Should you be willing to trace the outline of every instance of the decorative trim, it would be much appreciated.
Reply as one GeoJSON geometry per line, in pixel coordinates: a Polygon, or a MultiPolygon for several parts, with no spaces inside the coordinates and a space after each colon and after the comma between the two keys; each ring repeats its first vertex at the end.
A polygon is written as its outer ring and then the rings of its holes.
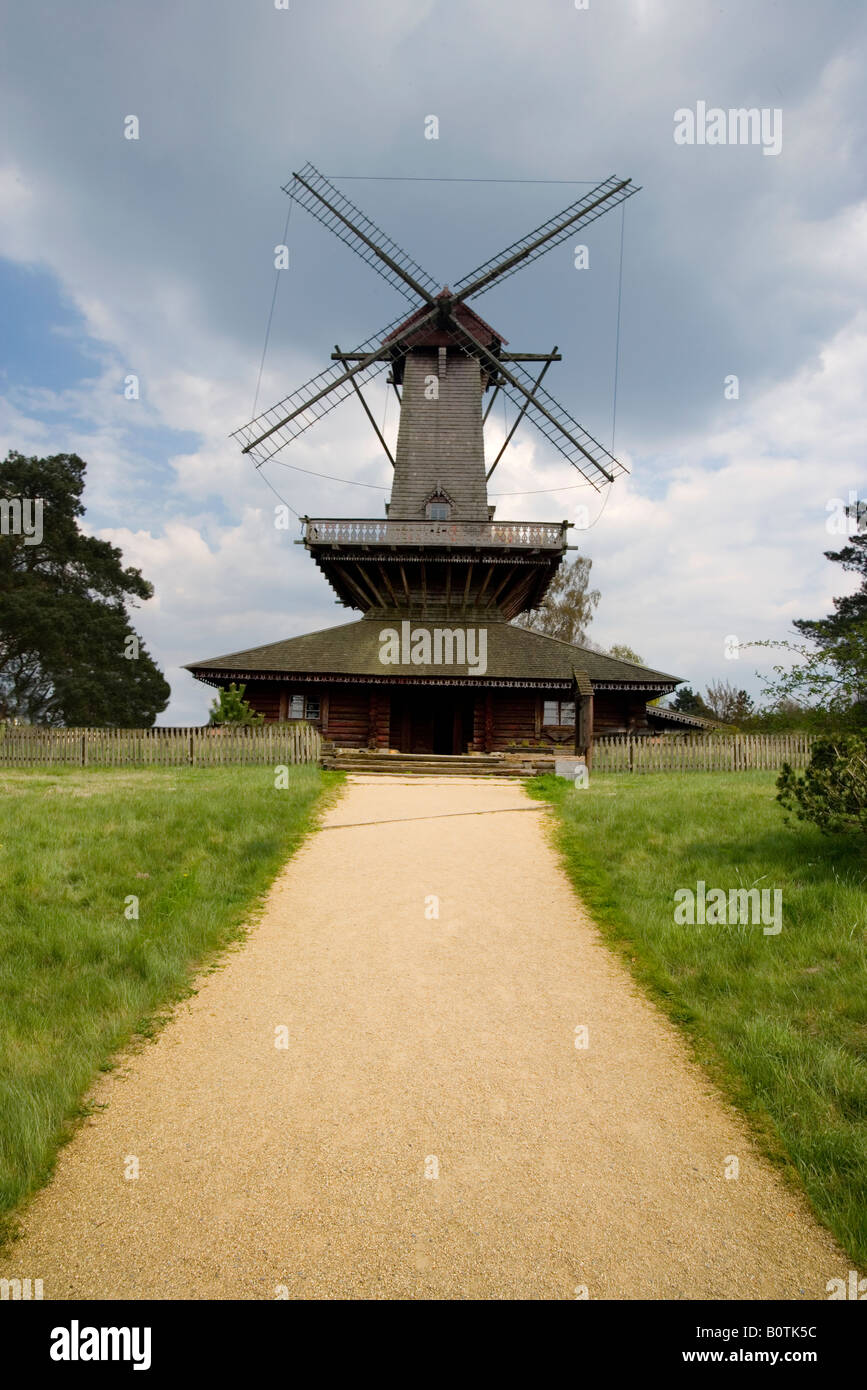
{"type": "Polygon", "coordinates": [[[594,690],[612,690],[616,691],[627,690],[650,690],[667,692],[675,689],[678,682],[664,682],[660,681],[652,682],[610,682],[590,680],[594,690]]]}
{"type": "Polygon", "coordinates": [[[439,500],[446,501],[453,509],[457,505],[453,496],[449,493],[447,489],[437,482],[434,488],[423,500],[422,507],[426,507],[428,503],[439,500]]]}
{"type": "Polygon", "coordinates": [[[268,681],[306,683],[434,686],[457,686],[479,688],[520,688],[571,692],[573,684],[572,680],[561,678],[545,678],[520,680],[508,678],[476,678],[464,677],[446,678],[339,674],[266,672],[209,669],[207,675],[200,675],[194,667],[191,672],[196,678],[211,685],[220,680],[268,681]]]}

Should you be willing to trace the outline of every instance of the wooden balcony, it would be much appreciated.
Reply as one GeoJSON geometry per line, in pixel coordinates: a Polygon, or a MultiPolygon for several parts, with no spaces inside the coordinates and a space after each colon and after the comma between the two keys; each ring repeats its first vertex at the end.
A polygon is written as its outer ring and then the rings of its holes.
{"type": "Polygon", "coordinates": [[[358,519],[304,519],[304,543],[308,548],[333,547],[340,549],[406,547],[473,549],[503,548],[560,553],[566,548],[568,522],[547,523],[519,522],[410,521],[358,519]]]}

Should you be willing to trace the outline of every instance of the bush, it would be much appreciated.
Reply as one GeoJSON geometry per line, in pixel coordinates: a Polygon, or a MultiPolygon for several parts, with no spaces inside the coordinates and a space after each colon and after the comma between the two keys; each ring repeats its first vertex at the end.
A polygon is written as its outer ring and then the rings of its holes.
{"type": "Polygon", "coordinates": [[[858,734],[817,739],[813,745],[812,756],[803,776],[798,776],[789,764],[785,764],[777,781],[777,799],[787,811],[793,811],[798,819],[811,821],[825,834],[859,831],[867,836],[867,737],[858,734]]]}

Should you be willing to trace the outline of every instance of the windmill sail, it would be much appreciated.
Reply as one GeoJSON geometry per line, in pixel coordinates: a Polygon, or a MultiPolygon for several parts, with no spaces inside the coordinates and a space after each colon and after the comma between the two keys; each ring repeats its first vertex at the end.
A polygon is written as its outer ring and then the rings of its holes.
{"type": "Polygon", "coordinates": [[[233,434],[259,467],[379,372],[409,344],[422,345],[418,331],[426,326],[428,346],[450,340],[484,364],[487,373],[549,442],[597,489],[612,480],[626,468],[510,356],[504,361],[499,352],[500,340],[478,341],[470,321],[486,333],[490,327],[461,305],[553,248],[639,190],[631,181],[611,177],[463,278],[453,292],[439,291],[436,282],[308,161],[284,190],[418,306],[410,319],[399,318],[233,434]]]}
{"type": "Polygon", "coordinates": [[[350,247],[366,262],[409,299],[419,298],[430,303],[440,287],[419,265],[312,165],[309,161],[293,178],[293,182],[284,186],[284,191],[350,247]]]}
{"type": "MultiPolygon", "coordinates": [[[[526,405],[526,416],[555,448],[597,489],[629,470],[583,427],[542,387],[537,387],[529,404],[525,395],[507,382],[500,388],[519,407],[526,405]]],[[[521,368],[514,374],[523,378],[528,392],[533,391],[533,378],[521,368]]]]}
{"type": "Polygon", "coordinates": [[[499,378],[499,387],[509,399],[523,410],[525,415],[554,447],[597,489],[628,470],[519,364],[513,361],[503,362],[472,334],[465,325],[451,318],[451,338],[469,355],[479,357],[493,376],[499,378]]]}
{"type": "MultiPolygon", "coordinates": [[[[259,466],[279,453],[283,448],[350,395],[354,394],[353,380],[360,385],[382,371],[388,364],[388,357],[380,357],[349,376],[343,363],[335,363],[231,434],[259,466]]],[[[388,336],[405,321],[402,315],[358,347],[352,355],[367,356],[377,351],[388,336]]]]}
{"type": "Polygon", "coordinates": [[[457,298],[468,299],[484,292],[542,255],[640,190],[628,180],[621,180],[613,176],[598,185],[586,195],[484,263],[457,283],[454,292],[457,298]]]}

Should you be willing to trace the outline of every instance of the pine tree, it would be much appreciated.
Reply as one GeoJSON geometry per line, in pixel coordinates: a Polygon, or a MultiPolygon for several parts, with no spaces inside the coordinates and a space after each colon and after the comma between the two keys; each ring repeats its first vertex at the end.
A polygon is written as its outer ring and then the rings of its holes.
{"type": "Polygon", "coordinates": [[[218,726],[227,724],[258,725],[264,723],[264,714],[254,712],[248,701],[244,699],[245,684],[236,685],[233,681],[227,689],[221,688],[216,699],[212,702],[209,713],[211,725],[218,726]]]}
{"type": "Polygon", "coordinates": [[[130,623],[126,606],[151,598],[153,589],[136,568],[124,567],[121,551],[106,541],[82,533],[77,519],[85,513],[82,498],[86,465],[75,453],[39,458],[11,452],[0,467],[0,717],[56,726],[149,727],[168,702],[171,689],[130,623]],[[29,532],[22,525],[23,508],[27,511],[29,532]]]}

